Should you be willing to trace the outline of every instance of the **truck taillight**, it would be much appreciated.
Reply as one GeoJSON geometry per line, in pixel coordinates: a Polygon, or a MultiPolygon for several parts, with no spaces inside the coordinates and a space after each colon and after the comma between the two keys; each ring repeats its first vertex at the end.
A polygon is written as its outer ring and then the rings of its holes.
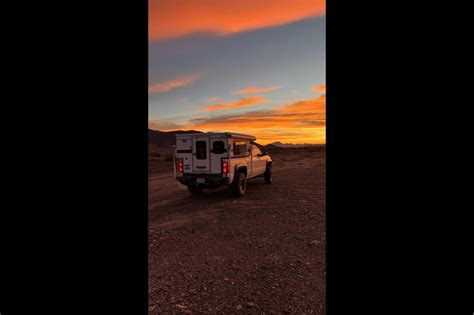
{"type": "Polygon", "coordinates": [[[176,164],[177,172],[179,173],[183,173],[183,160],[182,158],[178,158],[177,160],[176,158],[176,164]]]}
{"type": "Polygon", "coordinates": [[[229,173],[229,165],[228,161],[222,161],[222,173],[225,174],[229,173]]]}

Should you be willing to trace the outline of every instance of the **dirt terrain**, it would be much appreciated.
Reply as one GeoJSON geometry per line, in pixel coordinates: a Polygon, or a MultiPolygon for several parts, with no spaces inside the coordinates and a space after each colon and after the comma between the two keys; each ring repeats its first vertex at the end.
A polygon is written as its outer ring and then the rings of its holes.
{"type": "Polygon", "coordinates": [[[172,171],[158,171],[149,173],[149,314],[174,313],[267,313],[325,314],[325,152],[303,152],[274,153],[273,184],[264,184],[263,178],[249,179],[246,195],[241,198],[232,197],[229,190],[225,188],[214,191],[205,191],[203,195],[196,197],[191,195],[174,181],[171,162],[166,163],[172,171]]]}

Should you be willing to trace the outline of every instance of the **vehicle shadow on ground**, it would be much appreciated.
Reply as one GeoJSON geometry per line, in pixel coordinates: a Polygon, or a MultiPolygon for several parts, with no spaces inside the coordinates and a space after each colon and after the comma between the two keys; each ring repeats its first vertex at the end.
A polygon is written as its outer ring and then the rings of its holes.
{"type": "Polygon", "coordinates": [[[215,200],[237,199],[241,199],[246,197],[246,195],[251,194],[255,191],[259,190],[259,187],[267,186],[261,178],[260,182],[258,179],[256,179],[247,182],[247,188],[245,194],[241,197],[237,197],[233,195],[232,188],[227,186],[228,187],[224,187],[218,188],[213,190],[209,189],[204,190],[200,195],[192,195],[188,193],[190,195],[185,199],[194,201],[199,200],[211,200],[209,199],[215,200]]]}
{"type": "Polygon", "coordinates": [[[229,205],[244,203],[249,200],[255,200],[257,195],[273,187],[264,182],[263,178],[255,178],[247,181],[247,190],[243,197],[234,197],[231,186],[221,187],[213,190],[209,189],[205,189],[200,195],[191,195],[185,186],[176,189],[178,193],[176,199],[164,199],[154,204],[151,208],[149,214],[149,222],[159,222],[163,220],[167,221],[172,219],[176,215],[180,217],[191,215],[198,215],[217,212],[228,209],[229,205]]]}

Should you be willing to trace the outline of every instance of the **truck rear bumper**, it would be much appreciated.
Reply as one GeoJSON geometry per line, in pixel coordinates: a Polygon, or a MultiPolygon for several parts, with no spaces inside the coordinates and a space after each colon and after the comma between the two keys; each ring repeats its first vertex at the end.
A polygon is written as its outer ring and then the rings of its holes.
{"type": "Polygon", "coordinates": [[[202,175],[190,175],[184,174],[186,175],[177,176],[177,179],[181,184],[189,186],[189,185],[193,186],[197,186],[197,185],[201,186],[205,188],[217,188],[219,187],[228,185],[230,183],[230,179],[225,177],[223,177],[220,175],[216,176],[202,175]],[[197,178],[203,179],[205,183],[197,183],[197,178]]]}

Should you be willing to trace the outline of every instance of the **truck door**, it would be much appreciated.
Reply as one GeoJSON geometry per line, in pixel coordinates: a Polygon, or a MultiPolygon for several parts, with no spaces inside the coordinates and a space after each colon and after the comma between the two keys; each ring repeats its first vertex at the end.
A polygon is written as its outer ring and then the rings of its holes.
{"type": "Polygon", "coordinates": [[[266,160],[258,155],[262,154],[261,150],[257,147],[258,146],[252,145],[252,152],[251,156],[252,162],[252,169],[251,176],[255,176],[260,175],[264,173],[266,168],[266,160]]]}
{"type": "Polygon", "coordinates": [[[199,136],[193,138],[193,172],[210,172],[210,162],[209,137],[205,136],[199,136]]]}

